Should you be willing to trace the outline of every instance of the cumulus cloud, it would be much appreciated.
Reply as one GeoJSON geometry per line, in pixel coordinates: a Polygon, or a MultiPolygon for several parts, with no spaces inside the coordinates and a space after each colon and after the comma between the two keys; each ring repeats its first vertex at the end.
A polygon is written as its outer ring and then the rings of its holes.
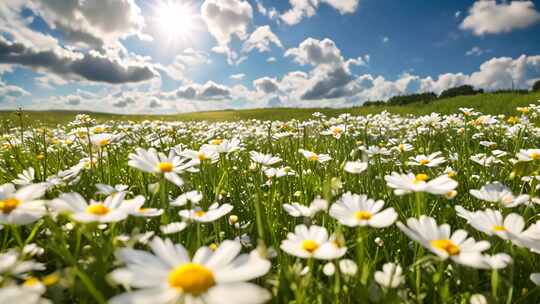
{"type": "Polygon", "coordinates": [[[289,1],[291,8],[281,15],[280,17],[286,24],[290,25],[294,25],[299,23],[302,19],[307,17],[311,17],[315,15],[320,3],[325,3],[330,6],[337,10],[342,14],[351,13],[355,12],[358,6],[359,0],[290,0],[289,1]]]}
{"type": "Polygon", "coordinates": [[[369,56],[364,58],[360,57],[353,59],[345,60],[341,53],[340,49],[336,45],[331,39],[326,38],[322,40],[315,39],[310,37],[300,43],[299,47],[288,49],[285,53],[284,57],[293,57],[294,61],[302,65],[310,65],[315,66],[323,64],[338,66],[345,64],[348,66],[352,64],[357,65],[365,65],[369,59],[369,56]]]}
{"type": "Polygon", "coordinates": [[[273,8],[266,8],[262,2],[258,0],[256,0],[256,3],[257,9],[260,14],[265,16],[272,20],[276,19],[279,17],[279,13],[276,8],[272,7],[273,8]]]}
{"type": "Polygon", "coordinates": [[[253,81],[253,86],[256,90],[264,93],[265,94],[270,94],[275,93],[279,91],[279,85],[276,79],[274,78],[267,77],[263,77],[253,81]]]}
{"type": "Polygon", "coordinates": [[[540,13],[536,10],[533,1],[514,1],[497,3],[495,0],[486,0],[484,1],[476,1],[469,10],[468,14],[459,27],[464,30],[471,30],[474,34],[479,36],[487,34],[495,34],[499,33],[510,32],[516,29],[521,29],[526,28],[540,21],[540,13]]]}
{"type": "Polygon", "coordinates": [[[0,80],[0,103],[3,102],[12,102],[16,100],[17,98],[25,96],[30,96],[31,94],[22,88],[19,87],[14,85],[9,85],[0,80]]]}
{"type": "Polygon", "coordinates": [[[159,69],[163,71],[172,78],[176,80],[182,80],[187,77],[187,73],[194,68],[201,65],[206,64],[210,64],[211,62],[209,54],[203,51],[197,50],[191,48],[187,48],[176,55],[172,63],[168,65],[164,66],[159,66],[159,69]]]}
{"type": "Polygon", "coordinates": [[[91,51],[85,54],[58,48],[46,50],[40,50],[23,44],[18,42],[11,42],[0,36],[0,63],[15,64],[32,68],[41,71],[45,71],[68,78],[77,79],[114,84],[137,82],[148,80],[156,76],[150,67],[136,64],[126,65],[119,61],[94,51],[91,51]]]}
{"type": "Polygon", "coordinates": [[[76,44],[83,44],[95,48],[99,48],[106,44],[114,43],[121,39],[131,36],[137,36],[143,39],[149,39],[147,35],[142,34],[142,30],[145,24],[141,11],[134,0],[102,0],[82,1],[70,0],[66,1],[48,0],[34,0],[26,3],[25,7],[29,8],[46,22],[50,28],[55,29],[63,33],[66,41],[76,44]]]}
{"type": "Polygon", "coordinates": [[[267,25],[265,26],[261,26],[256,29],[243,44],[243,52],[247,53],[252,51],[252,50],[256,49],[260,52],[266,52],[270,51],[271,44],[273,44],[280,48],[284,48],[280,40],[277,35],[272,32],[271,27],[267,25]]]}
{"type": "Polygon", "coordinates": [[[292,57],[294,61],[302,65],[310,65],[314,67],[303,79],[294,79],[301,82],[304,85],[300,91],[296,90],[295,95],[302,99],[308,100],[329,99],[351,96],[355,93],[351,84],[355,77],[350,70],[351,65],[366,65],[369,60],[369,56],[347,59],[343,57],[340,50],[333,41],[327,38],[322,40],[318,40],[313,38],[308,38],[301,43],[297,48],[288,49],[285,53],[285,57],[292,57]]]}
{"type": "Polygon", "coordinates": [[[246,39],[248,25],[249,25],[253,17],[253,11],[251,6],[247,1],[241,0],[205,0],[201,7],[201,15],[207,26],[209,31],[216,40],[220,46],[227,46],[233,37],[235,36],[242,40],[246,39]]]}
{"type": "Polygon", "coordinates": [[[224,85],[218,84],[212,81],[209,81],[202,85],[198,84],[192,84],[179,88],[176,92],[176,96],[179,98],[191,100],[219,100],[228,99],[231,95],[231,89],[224,85]]]}

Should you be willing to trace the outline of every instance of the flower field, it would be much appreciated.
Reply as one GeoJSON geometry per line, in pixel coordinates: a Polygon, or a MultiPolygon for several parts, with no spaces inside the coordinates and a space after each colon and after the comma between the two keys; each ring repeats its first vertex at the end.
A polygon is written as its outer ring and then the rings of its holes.
{"type": "Polygon", "coordinates": [[[213,122],[115,121],[100,124],[88,115],[78,115],[72,122],[55,127],[31,126],[23,120],[0,131],[0,303],[445,303],[540,303],[540,192],[540,104],[515,109],[513,115],[486,115],[468,107],[447,115],[406,116],[384,113],[355,116],[346,113],[334,118],[315,112],[309,120],[213,122]]]}

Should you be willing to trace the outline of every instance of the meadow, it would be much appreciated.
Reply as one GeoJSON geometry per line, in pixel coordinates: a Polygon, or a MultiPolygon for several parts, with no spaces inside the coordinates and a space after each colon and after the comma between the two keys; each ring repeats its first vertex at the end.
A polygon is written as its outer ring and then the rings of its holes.
{"type": "Polygon", "coordinates": [[[523,95],[495,94],[456,97],[427,104],[388,107],[378,106],[344,109],[276,109],[210,112],[160,116],[121,116],[48,112],[2,113],[0,135],[0,303],[296,303],[540,303],[540,101],[540,93],[523,95]]]}

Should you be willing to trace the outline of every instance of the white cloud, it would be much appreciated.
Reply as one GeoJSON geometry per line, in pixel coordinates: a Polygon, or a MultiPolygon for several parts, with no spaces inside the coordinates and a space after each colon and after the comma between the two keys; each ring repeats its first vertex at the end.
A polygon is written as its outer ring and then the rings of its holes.
{"type": "Polygon", "coordinates": [[[40,0],[33,0],[25,2],[25,6],[29,8],[36,14],[40,16],[50,27],[64,33],[63,37],[66,42],[100,48],[105,44],[115,44],[118,40],[131,36],[137,36],[143,39],[151,39],[142,33],[145,22],[141,10],[137,5],[134,0],[122,0],[124,1],[110,0],[74,1],[40,0]]]}
{"type": "Polygon", "coordinates": [[[174,60],[171,64],[164,66],[159,67],[165,72],[172,78],[176,80],[184,80],[187,76],[186,74],[191,70],[201,65],[211,63],[209,56],[205,51],[195,50],[191,48],[187,48],[175,56],[174,60]]]}
{"type": "Polygon", "coordinates": [[[260,78],[253,81],[253,86],[257,91],[262,92],[265,94],[270,94],[275,93],[279,91],[279,85],[276,79],[274,78],[266,77],[262,77],[264,78],[260,78]]]}
{"type": "Polygon", "coordinates": [[[274,57],[269,57],[266,61],[266,62],[271,63],[275,62],[278,60],[274,57]]]}
{"type": "Polygon", "coordinates": [[[233,37],[235,36],[242,40],[246,39],[247,33],[247,29],[253,17],[253,11],[251,6],[247,1],[239,0],[205,0],[201,7],[201,15],[207,26],[209,31],[216,40],[219,46],[227,46],[233,37]]]}
{"type": "Polygon", "coordinates": [[[234,80],[242,80],[246,75],[243,73],[238,73],[240,74],[236,74],[230,75],[230,78],[234,80]]]}
{"type": "Polygon", "coordinates": [[[266,25],[264,26],[259,26],[256,30],[252,32],[248,39],[244,42],[243,47],[243,52],[248,53],[255,49],[256,49],[260,52],[266,52],[270,51],[271,43],[279,47],[280,48],[284,48],[280,40],[277,35],[272,32],[270,26],[266,25]]]}
{"type": "Polygon", "coordinates": [[[483,49],[477,46],[475,46],[466,52],[466,56],[480,56],[486,53],[488,53],[492,51],[489,49],[483,49]]]}
{"type": "Polygon", "coordinates": [[[475,2],[469,10],[469,14],[461,23],[460,28],[464,30],[471,30],[474,34],[479,36],[487,34],[495,34],[499,33],[510,32],[516,29],[522,29],[530,26],[540,21],[540,13],[536,11],[533,1],[514,1],[497,3],[495,0],[488,0],[475,2]]]}
{"type": "Polygon", "coordinates": [[[351,13],[355,12],[358,6],[359,0],[293,0],[289,0],[291,8],[281,15],[280,17],[286,24],[290,25],[294,25],[299,23],[303,18],[310,17],[314,16],[320,4],[324,2],[337,10],[342,14],[351,13]]]}
{"type": "Polygon", "coordinates": [[[6,102],[10,103],[14,102],[19,98],[25,96],[30,96],[31,94],[22,88],[19,87],[14,85],[9,85],[0,80],[0,103],[6,102]]]}
{"type": "Polygon", "coordinates": [[[384,43],[388,43],[390,41],[389,37],[386,36],[382,38],[382,42],[384,43]]]}

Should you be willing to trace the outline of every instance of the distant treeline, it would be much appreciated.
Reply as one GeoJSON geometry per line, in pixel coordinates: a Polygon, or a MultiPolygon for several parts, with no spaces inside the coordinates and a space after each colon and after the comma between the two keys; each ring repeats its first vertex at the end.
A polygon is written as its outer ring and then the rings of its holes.
{"type": "MultiPolygon", "coordinates": [[[[476,89],[472,86],[468,85],[463,85],[461,86],[455,87],[444,90],[439,96],[433,92],[429,92],[412,94],[395,96],[386,101],[367,101],[362,106],[391,105],[404,105],[412,103],[429,103],[436,100],[460,96],[473,95],[485,93],[483,89],[476,89]]],[[[505,89],[503,90],[491,91],[488,93],[497,94],[504,93],[525,94],[529,93],[529,90],[517,89],[505,89]]],[[[535,82],[531,90],[535,92],[540,92],[540,80],[535,82]]]]}

